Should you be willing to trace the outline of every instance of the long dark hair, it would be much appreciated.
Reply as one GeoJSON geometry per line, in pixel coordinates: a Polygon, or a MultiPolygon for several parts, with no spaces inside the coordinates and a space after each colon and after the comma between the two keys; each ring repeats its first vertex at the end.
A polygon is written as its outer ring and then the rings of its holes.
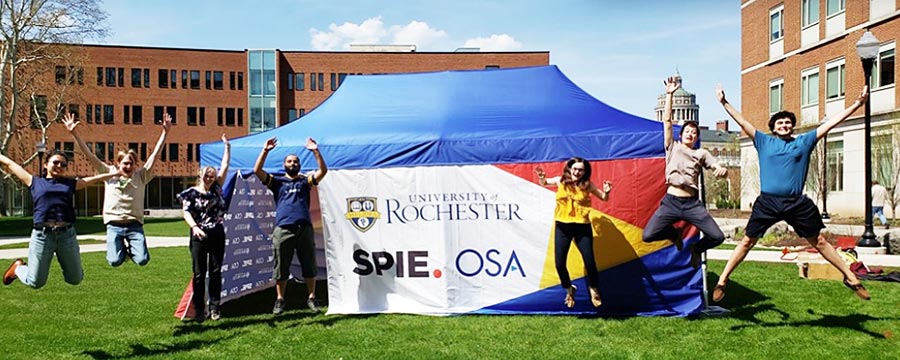
{"type": "Polygon", "coordinates": [[[579,157],[574,157],[567,161],[563,169],[563,174],[560,182],[565,186],[577,186],[583,189],[587,187],[590,182],[592,171],[590,163],[584,159],[579,157]],[[571,170],[572,166],[576,163],[582,163],[584,166],[584,173],[580,179],[574,179],[571,170]]]}

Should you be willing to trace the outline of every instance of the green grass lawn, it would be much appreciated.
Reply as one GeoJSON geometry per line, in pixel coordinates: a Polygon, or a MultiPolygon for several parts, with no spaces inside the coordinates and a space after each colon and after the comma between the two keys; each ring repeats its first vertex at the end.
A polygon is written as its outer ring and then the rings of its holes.
{"type": "MultiPolygon", "coordinates": [[[[182,218],[145,218],[144,232],[146,236],[187,236],[189,229],[187,225],[182,218]]],[[[20,236],[29,237],[33,226],[33,217],[4,217],[0,219],[0,237],[20,236]]],[[[76,221],[76,228],[79,235],[90,234],[101,234],[105,235],[106,229],[101,217],[78,217],[76,221]]]]}
{"type": "MultiPolygon", "coordinates": [[[[303,285],[291,284],[288,288],[288,312],[276,318],[270,314],[274,293],[271,289],[223,305],[223,320],[201,324],[183,323],[171,316],[190,277],[190,259],[186,248],[152,248],[153,260],[144,268],[128,263],[118,269],[107,266],[103,253],[84,253],[85,281],[77,287],[65,284],[55,260],[47,287],[36,291],[17,283],[0,289],[0,359],[64,359],[175,358],[198,359],[378,359],[411,358],[512,359],[523,358],[546,359],[656,358],[755,359],[790,358],[817,359],[879,359],[900,358],[900,317],[900,286],[895,283],[867,282],[874,299],[864,303],[836,281],[799,279],[794,264],[745,263],[735,273],[722,306],[734,311],[725,318],[592,318],[561,316],[466,316],[444,317],[401,315],[331,316],[309,313],[300,302],[303,285]]],[[[712,262],[712,271],[720,271],[724,262],[712,262]]]]}

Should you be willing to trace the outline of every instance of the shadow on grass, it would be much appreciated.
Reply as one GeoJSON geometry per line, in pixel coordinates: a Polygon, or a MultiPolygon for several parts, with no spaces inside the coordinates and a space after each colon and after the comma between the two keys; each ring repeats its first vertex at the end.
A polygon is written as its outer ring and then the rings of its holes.
{"type": "Polygon", "coordinates": [[[747,320],[753,324],[737,325],[730,328],[735,331],[753,327],[773,328],[784,327],[809,327],[832,328],[842,328],[857,331],[877,339],[887,339],[888,337],[884,334],[871,331],[864,328],[863,325],[868,321],[895,320],[900,320],[900,318],[883,318],[875,317],[865,314],[829,315],[831,314],[817,314],[812,309],[808,309],[807,314],[822,316],[817,319],[792,322],[767,322],[754,319],[747,320]]]}
{"type": "Polygon", "coordinates": [[[130,353],[121,355],[117,355],[101,350],[88,350],[84,351],[79,355],[87,355],[94,359],[118,359],[139,358],[158,355],[164,355],[168,356],[182,352],[186,352],[210,346],[217,343],[235,338],[242,335],[240,332],[223,337],[209,340],[192,340],[179,343],[160,345],[156,346],[152,345],[146,345],[141,343],[129,345],[130,349],[130,353]]]}
{"type": "MultiPolygon", "coordinates": [[[[791,316],[788,312],[778,309],[774,304],[765,302],[771,299],[734,281],[729,281],[726,290],[726,296],[721,303],[714,304],[731,310],[729,317],[746,322],[746,324],[732,326],[729,330],[736,331],[756,327],[770,328],[787,327],[805,327],[842,328],[859,332],[878,339],[887,339],[884,334],[871,331],[864,328],[864,323],[868,321],[893,320],[900,320],[900,318],[881,318],[863,314],[850,314],[842,315],[818,314],[812,309],[807,310],[808,314],[822,316],[818,319],[795,321],[791,321],[791,316]],[[776,313],[778,320],[774,321],[759,320],[759,315],[764,313],[776,313]]],[[[709,290],[713,288],[717,280],[715,274],[711,273],[707,280],[709,290]]]]}
{"type": "MultiPolygon", "coordinates": [[[[307,288],[304,284],[289,280],[285,295],[286,307],[284,314],[276,316],[272,314],[272,307],[276,297],[274,287],[241,297],[221,305],[222,318],[219,322],[207,321],[203,323],[189,322],[183,323],[175,329],[172,336],[181,336],[215,330],[228,330],[263,324],[274,328],[280,323],[287,323],[286,328],[296,327],[308,322],[302,320],[313,318],[320,318],[310,322],[329,327],[342,320],[352,318],[348,316],[331,316],[325,317],[320,313],[316,313],[309,311],[306,304],[307,288]]],[[[325,280],[318,280],[316,295],[317,299],[327,299],[327,289],[325,280]]],[[[366,318],[367,316],[353,315],[354,319],[366,318]]],[[[320,305],[326,305],[324,301],[320,300],[320,305]]]]}

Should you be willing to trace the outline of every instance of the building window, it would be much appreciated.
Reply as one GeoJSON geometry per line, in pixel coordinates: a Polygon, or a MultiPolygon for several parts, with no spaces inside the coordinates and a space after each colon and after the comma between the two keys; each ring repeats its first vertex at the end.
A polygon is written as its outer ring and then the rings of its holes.
{"type": "Polygon", "coordinates": [[[348,74],[346,73],[339,73],[338,78],[338,88],[343,83],[346,78],[348,74]]]}
{"type": "Polygon", "coordinates": [[[169,148],[168,155],[169,155],[168,160],[171,162],[177,162],[178,160],[179,144],[175,143],[170,143],[168,147],[169,148]]]}
{"type": "Polygon", "coordinates": [[[500,69],[500,65],[486,65],[484,68],[487,70],[489,70],[500,69]]]}
{"type": "Polygon", "coordinates": [[[149,88],[150,86],[150,71],[148,68],[144,68],[146,69],[143,69],[143,77],[144,79],[143,84],[144,88],[149,88]]]}
{"type": "Polygon", "coordinates": [[[72,114],[75,118],[77,121],[80,117],[79,116],[79,105],[75,104],[69,104],[68,107],[68,112],[72,114]]]}
{"type": "Polygon", "coordinates": [[[192,126],[196,126],[198,122],[197,109],[196,107],[187,107],[187,125],[192,126]]]}
{"type": "Polygon", "coordinates": [[[191,70],[190,75],[191,76],[190,81],[190,85],[191,89],[200,89],[200,71],[198,70],[191,70]]]}
{"type": "Polygon", "coordinates": [[[769,96],[770,114],[773,114],[782,110],[783,108],[782,101],[783,103],[783,79],[770,82],[769,89],[769,96]]]}
{"type": "Polygon", "coordinates": [[[171,119],[171,124],[176,124],[176,107],[172,106],[167,106],[166,109],[166,113],[168,113],[170,115],[171,119]]]}
{"type": "Polygon", "coordinates": [[[103,114],[104,124],[113,124],[114,122],[114,109],[113,105],[104,105],[103,108],[103,114]]]}
{"type": "Polygon", "coordinates": [[[236,74],[233,71],[229,73],[230,90],[235,90],[235,82],[236,82],[235,78],[236,74]]]}
{"type": "Polygon", "coordinates": [[[238,76],[237,81],[238,90],[243,90],[244,88],[244,73],[242,72],[238,72],[238,76]]]}
{"type": "Polygon", "coordinates": [[[107,160],[106,155],[106,143],[98,142],[96,143],[95,144],[95,148],[94,152],[97,157],[102,161],[106,161],[107,160]]]}
{"type": "Polygon", "coordinates": [[[872,176],[882,184],[886,188],[890,189],[895,186],[893,174],[895,165],[893,161],[893,156],[894,146],[890,127],[887,127],[888,133],[884,134],[874,135],[871,138],[871,144],[873,167],[876,171],[872,176]]]}
{"type": "Polygon", "coordinates": [[[127,146],[129,151],[132,151],[137,155],[139,151],[139,143],[134,142],[132,143],[128,143],[128,145],[127,146]]]}
{"type": "Polygon", "coordinates": [[[311,73],[310,76],[310,89],[311,91],[315,91],[317,88],[317,78],[315,73],[311,73]]]}
{"type": "Polygon", "coordinates": [[[803,71],[801,78],[801,106],[817,105],[818,103],[819,75],[818,68],[803,71]]]}
{"type": "Polygon", "coordinates": [[[296,119],[297,118],[296,113],[296,109],[287,109],[287,118],[286,123],[288,123],[296,119]]]}
{"type": "Polygon", "coordinates": [[[118,68],[117,71],[117,86],[120,87],[124,87],[124,68],[118,68]]]}
{"type": "Polygon", "coordinates": [[[830,17],[831,16],[841,12],[845,12],[845,0],[826,0],[826,16],[830,17]]]}
{"type": "Polygon", "coordinates": [[[295,73],[295,78],[296,90],[301,91],[305,90],[305,74],[303,73],[297,73],[296,75],[295,73]]]}
{"type": "Polygon", "coordinates": [[[169,73],[167,69],[161,69],[158,71],[159,83],[159,88],[168,88],[169,81],[168,80],[168,75],[169,73]]]}
{"type": "Polygon", "coordinates": [[[819,0],[802,0],[802,11],[801,26],[804,27],[816,24],[818,23],[819,15],[819,0]]]}
{"type": "Polygon", "coordinates": [[[784,8],[782,4],[771,11],[770,12],[770,43],[782,39],[784,35],[783,24],[783,12],[784,8]]]}
{"type": "Polygon", "coordinates": [[[223,75],[224,77],[224,75],[222,71],[217,71],[213,72],[213,88],[216,90],[223,90],[224,88],[223,81],[224,83],[223,75]]]}
{"type": "Polygon", "coordinates": [[[86,104],[86,120],[89,124],[93,122],[93,105],[91,104],[86,104]]]}
{"type": "Polygon", "coordinates": [[[200,157],[201,152],[200,151],[200,144],[196,144],[195,147],[195,160],[196,158],[197,162],[200,162],[201,158],[200,157]]]}
{"type": "Polygon", "coordinates": [[[205,71],[205,87],[207,90],[211,89],[211,71],[205,71]]]}
{"type": "Polygon", "coordinates": [[[225,110],[225,125],[228,126],[235,126],[235,109],[233,108],[228,108],[226,109],[225,110]]]}
{"type": "Polygon", "coordinates": [[[141,161],[146,161],[147,157],[147,144],[145,143],[141,143],[140,146],[140,157],[141,161]]]}
{"type": "Polygon", "coordinates": [[[130,114],[131,116],[130,106],[128,105],[124,105],[123,114],[123,123],[125,124],[129,124],[130,122],[130,114]]]}
{"type": "Polygon", "coordinates": [[[30,116],[31,123],[33,128],[42,128],[47,122],[47,97],[44,95],[35,95],[31,101],[30,116]]]}
{"type": "Polygon", "coordinates": [[[845,68],[844,59],[839,60],[826,65],[826,99],[835,99],[844,97],[845,80],[844,82],[845,74],[845,68]]]}
{"type": "Polygon", "coordinates": [[[161,124],[164,116],[165,110],[163,106],[154,106],[154,124],[161,124]]]}
{"type": "Polygon", "coordinates": [[[237,126],[239,127],[243,127],[244,113],[243,108],[238,108],[237,111],[237,126]]]}
{"type": "Polygon", "coordinates": [[[318,73],[318,91],[324,91],[324,73],[318,73]]]}
{"type": "Polygon", "coordinates": [[[201,126],[205,126],[205,107],[200,107],[199,110],[199,123],[201,126]]]}
{"type": "Polygon", "coordinates": [[[186,154],[187,158],[187,162],[193,162],[194,156],[194,144],[190,143],[187,144],[186,154]]]}
{"type": "Polygon", "coordinates": [[[181,87],[184,89],[186,89],[188,85],[188,71],[186,70],[182,70],[181,73],[181,87]]]}
{"type": "Polygon", "coordinates": [[[63,66],[56,66],[55,69],[55,80],[57,84],[65,84],[66,82],[66,68],[63,66]]]}
{"type": "Polygon", "coordinates": [[[177,70],[173,70],[170,70],[170,86],[172,89],[176,89],[177,87],[177,70]]]}
{"type": "Polygon", "coordinates": [[[218,108],[217,109],[217,125],[219,126],[223,126],[224,122],[224,109],[220,107],[218,108]]]}
{"type": "Polygon", "coordinates": [[[131,71],[131,77],[132,87],[133,87],[137,88],[142,87],[142,69],[138,68],[132,68],[131,71]]]}
{"type": "Polygon", "coordinates": [[[294,73],[287,73],[286,89],[289,90],[293,90],[294,84],[293,86],[294,78],[294,73]]]}
{"type": "Polygon", "coordinates": [[[843,141],[828,141],[827,146],[826,158],[828,171],[826,175],[827,179],[827,184],[829,191],[843,191],[843,141]]]}
{"type": "Polygon", "coordinates": [[[335,73],[330,73],[330,85],[331,91],[336,91],[337,89],[337,77],[335,73]]]}
{"type": "Polygon", "coordinates": [[[97,86],[103,86],[103,68],[101,67],[97,67],[97,86]]]}
{"type": "Polygon", "coordinates": [[[872,79],[870,79],[870,84],[873,84],[873,88],[877,89],[883,87],[893,85],[895,81],[895,44],[893,43],[882,46],[876,59],[872,71],[872,79]]]}
{"type": "Polygon", "coordinates": [[[132,114],[131,119],[132,117],[132,124],[139,125],[143,124],[142,123],[142,106],[138,105],[132,105],[131,108],[132,114]]]}
{"type": "Polygon", "coordinates": [[[106,86],[111,87],[115,87],[116,85],[116,68],[111,67],[107,67],[106,69],[105,67],[106,75],[106,86]]]}
{"type": "Polygon", "coordinates": [[[100,105],[95,105],[94,108],[94,114],[95,124],[99,124],[101,123],[102,115],[102,110],[100,105]]]}

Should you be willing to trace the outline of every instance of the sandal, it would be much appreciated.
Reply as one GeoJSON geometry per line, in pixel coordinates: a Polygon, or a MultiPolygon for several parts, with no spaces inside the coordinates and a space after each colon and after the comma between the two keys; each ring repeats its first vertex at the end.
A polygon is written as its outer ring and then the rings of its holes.
{"type": "Polygon", "coordinates": [[[724,284],[716,284],[713,290],[712,297],[713,302],[719,302],[724,298],[725,294],[726,285],[724,284]]]}
{"type": "Polygon", "coordinates": [[[857,296],[864,300],[870,300],[870,296],[868,291],[861,282],[855,284],[851,284],[847,278],[843,278],[843,284],[850,289],[854,291],[857,296]]]}
{"type": "Polygon", "coordinates": [[[602,304],[601,299],[598,291],[596,288],[590,287],[589,290],[591,297],[591,301],[594,307],[598,307],[602,304]]]}
{"type": "Polygon", "coordinates": [[[574,296],[577,289],[575,285],[571,285],[566,291],[566,295],[564,301],[564,302],[567,308],[573,308],[575,304],[575,301],[574,296]]]}

